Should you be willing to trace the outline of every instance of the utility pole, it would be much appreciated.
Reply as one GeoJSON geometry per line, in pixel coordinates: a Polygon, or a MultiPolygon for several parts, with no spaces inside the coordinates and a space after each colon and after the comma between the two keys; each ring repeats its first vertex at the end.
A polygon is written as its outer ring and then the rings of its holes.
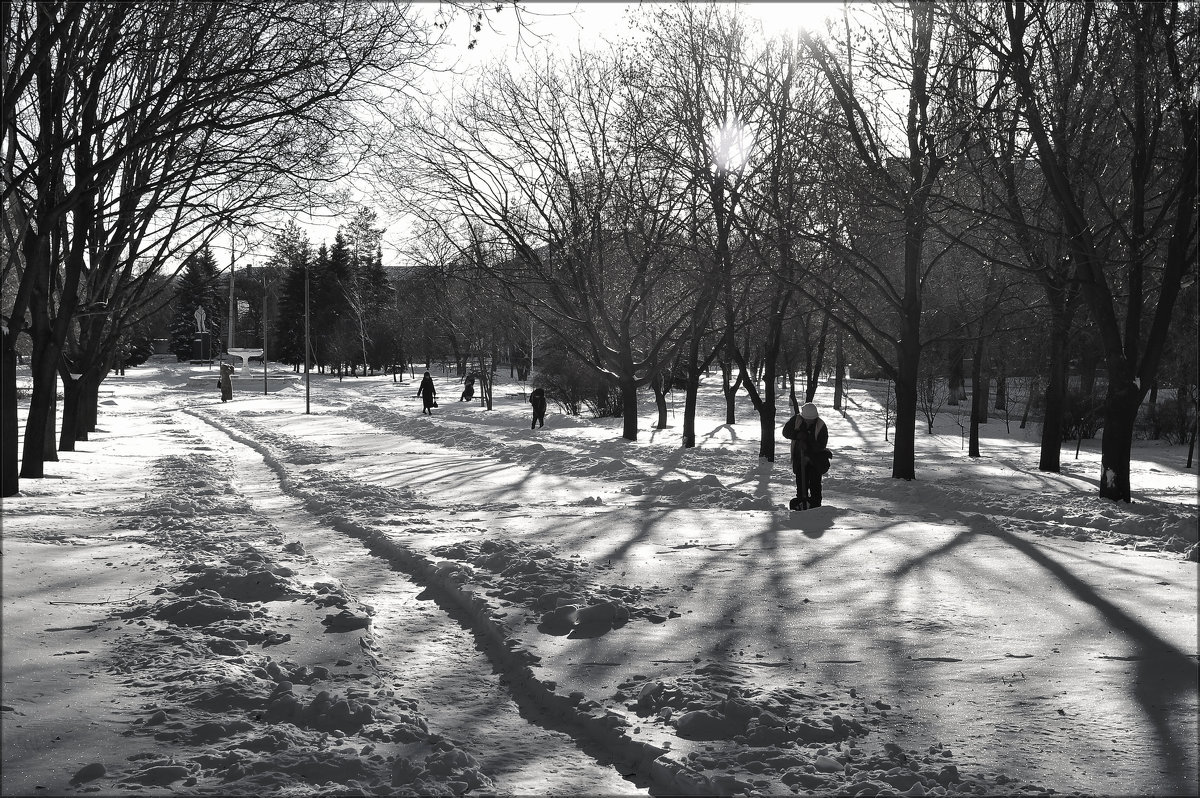
{"type": "Polygon", "coordinates": [[[309,281],[309,265],[306,260],[305,267],[304,315],[305,323],[304,328],[305,384],[306,406],[305,413],[310,415],[310,399],[311,395],[310,382],[310,344],[309,281]]]}
{"type": "Polygon", "coordinates": [[[264,397],[268,392],[267,358],[268,356],[268,329],[267,308],[268,304],[267,289],[267,279],[266,270],[264,267],[263,272],[263,285],[264,289],[262,315],[262,325],[263,347],[262,361],[263,365],[263,386],[264,397]]]}
{"type": "Polygon", "coordinates": [[[229,324],[227,350],[233,349],[235,344],[234,329],[236,323],[235,286],[235,266],[234,237],[231,229],[230,242],[230,279],[229,308],[229,324]]]}

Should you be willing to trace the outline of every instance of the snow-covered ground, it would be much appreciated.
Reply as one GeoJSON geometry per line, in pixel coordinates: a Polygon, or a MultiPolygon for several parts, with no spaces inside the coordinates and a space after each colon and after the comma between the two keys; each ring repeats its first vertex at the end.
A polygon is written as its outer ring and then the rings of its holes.
{"type": "Polygon", "coordinates": [[[940,414],[933,437],[918,433],[918,480],[892,481],[880,383],[852,382],[845,415],[833,411],[827,389],[817,392],[835,456],[822,507],[799,514],[783,509],[794,488],[782,437],[774,465],[757,461],[758,423],[747,401],[739,401],[737,425],[724,425],[719,388],[705,387],[696,449],[679,449],[679,425],[653,431],[653,403],[645,402],[639,442],[621,441],[618,421],[571,418],[552,407],[545,428],[531,431],[523,385],[502,380],[493,411],[458,401],[459,381],[434,369],[441,407],[423,417],[413,379],[313,377],[310,415],[301,384],[264,394],[261,381],[245,382],[225,404],[204,369],[158,358],[104,384],[99,430],[3,504],[3,794],[578,794],[715,793],[904,795],[1022,793],[1195,794],[1197,790],[1197,566],[1184,553],[1197,537],[1197,481],[1183,448],[1141,443],[1135,448],[1133,505],[1117,505],[1097,497],[1098,440],[1065,450],[1063,474],[1039,473],[1037,432],[995,419],[985,427],[982,459],[967,458],[953,408],[940,414]]]}

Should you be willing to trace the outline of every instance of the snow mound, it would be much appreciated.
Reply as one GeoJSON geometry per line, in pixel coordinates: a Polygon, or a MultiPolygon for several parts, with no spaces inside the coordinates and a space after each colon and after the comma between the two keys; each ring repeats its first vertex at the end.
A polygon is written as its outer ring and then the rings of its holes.
{"type": "Polygon", "coordinates": [[[502,540],[466,541],[434,548],[431,553],[437,556],[468,563],[477,570],[470,577],[488,595],[496,599],[525,606],[530,624],[536,622],[540,631],[555,635],[579,633],[595,634],[617,628],[636,618],[658,623],[668,619],[659,608],[644,603],[645,597],[666,591],[599,583],[590,569],[577,559],[563,559],[556,556],[550,547],[502,540]]]}
{"type": "MultiPolygon", "coordinates": [[[[804,682],[789,687],[758,688],[750,669],[729,662],[696,667],[693,673],[670,680],[651,680],[638,674],[620,684],[614,697],[643,719],[643,724],[673,729],[678,738],[709,743],[684,754],[668,753],[657,762],[662,767],[676,766],[676,779],[693,784],[697,793],[737,794],[741,793],[784,794],[801,791],[841,795],[893,795],[1002,794],[1010,780],[1004,775],[965,774],[953,761],[954,751],[939,744],[922,751],[905,751],[893,742],[870,742],[869,727],[881,723],[874,706],[889,706],[879,701],[870,706],[852,690],[841,696],[815,688],[806,692],[804,682]]],[[[1022,786],[1025,794],[1049,793],[1033,785],[1022,786]]]]}

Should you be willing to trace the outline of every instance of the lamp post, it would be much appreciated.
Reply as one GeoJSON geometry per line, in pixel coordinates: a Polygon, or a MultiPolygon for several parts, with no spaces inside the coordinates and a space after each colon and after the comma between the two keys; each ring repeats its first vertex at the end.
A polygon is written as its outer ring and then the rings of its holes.
{"type": "Polygon", "coordinates": [[[306,258],[305,267],[304,304],[304,346],[305,374],[305,413],[310,415],[310,399],[311,395],[310,380],[310,326],[309,297],[310,293],[309,284],[309,265],[306,258]]]}
{"type": "Polygon", "coordinates": [[[263,389],[264,397],[268,392],[268,376],[267,369],[268,347],[268,320],[267,316],[268,304],[268,297],[267,293],[268,289],[266,270],[264,268],[263,273],[263,285],[264,291],[263,298],[262,321],[263,353],[262,357],[263,371],[263,389]]]}
{"type": "Polygon", "coordinates": [[[234,239],[231,230],[230,241],[230,267],[229,318],[229,322],[227,351],[233,349],[235,344],[235,339],[234,330],[236,323],[235,280],[235,262],[234,239]]]}

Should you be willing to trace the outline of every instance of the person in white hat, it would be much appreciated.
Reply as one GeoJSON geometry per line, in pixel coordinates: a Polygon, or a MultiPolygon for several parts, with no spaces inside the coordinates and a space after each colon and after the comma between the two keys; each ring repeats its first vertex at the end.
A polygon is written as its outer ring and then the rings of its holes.
{"type": "Polygon", "coordinates": [[[793,469],[796,477],[797,495],[790,504],[792,510],[801,510],[818,507],[822,504],[821,475],[829,468],[828,428],[819,416],[817,407],[812,403],[805,403],[796,414],[785,423],[782,432],[783,436],[791,441],[791,453],[793,469]]]}

